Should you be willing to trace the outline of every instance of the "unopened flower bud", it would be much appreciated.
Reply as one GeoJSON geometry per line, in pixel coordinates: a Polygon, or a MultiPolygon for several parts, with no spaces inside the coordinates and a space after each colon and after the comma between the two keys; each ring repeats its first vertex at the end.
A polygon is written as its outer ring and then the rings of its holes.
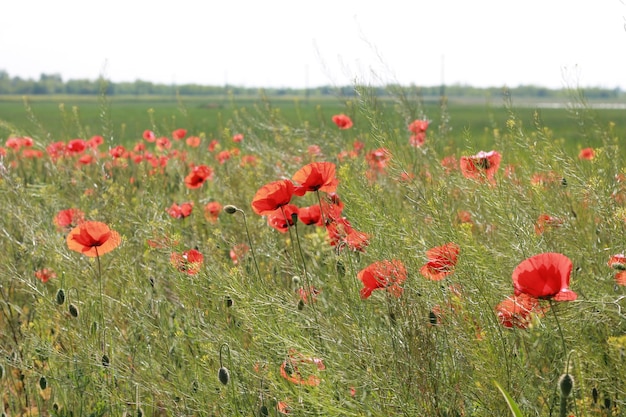
{"type": "Polygon", "coordinates": [[[73,304],[69,304],[68,310],[70,315],[75,318],[78,317],[79,313],[79,311],[77,307],[73,304]]]}
{"type": "Polygon", "coordinates": [[[566,373],[560,376],[558,383],[561,393],[562,397],[568,397],[571,393],[574,385],[574,381],[572,377],[569,373],[566,373]]]}
{"type": "Polygon", "coordinates": [[[41,390],[45,390],[47,387],[47,380],[45,376],[41,376],[39,381],[39,385],[41,390]]]}
{"type": "Polygon", "coordinates": [[[219,368],[218,374],[218,378],[220,382],[224,385],[227,385],[230,379],[230,375],[228,369],[223,366],[219,368]]]}
{"type": "Polygon", "coordinates": [[[236,213],[239,209],[236,206],[232,205],[227,205],[222,209],[228,214],[232,214],[236,213]]]}
{"type": "Polygon", "coordinates": [[[60,288],[57,292],[56,297],[56,301],[58,305],[60,305],[64,304],[65,298],[65,292],[63,288],[60,288]]]}

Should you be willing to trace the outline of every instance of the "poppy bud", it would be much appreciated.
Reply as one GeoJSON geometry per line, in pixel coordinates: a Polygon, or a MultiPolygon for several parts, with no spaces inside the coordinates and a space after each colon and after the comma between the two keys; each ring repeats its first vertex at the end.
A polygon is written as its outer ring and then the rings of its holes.
{"type": "Polygon", "coordinates": [[[195,394],[198,391],[199,385],[197,380],[194,380],[192,383],[192,390],[195,394]]]}
{"type": "Polygon", "coordinates": [[[435,312],[431,310],[429,313],[429,323],[432,325],[436,325],[438,324],[438,320],[437,316],[435,312]]]}
{"type": "Polygon", "coordinates": [[[268,408],[264,405],[262,405],[259,410],[259,416],[260,416],[264,417],[269,416],[269,412],[268,408]]]}
{"type": "Polygon", "coordinates": [[[560,376],[558,383],[561,393],[562,397],[566,398],[567,397],[571,394],[573,388],[574,382],[573,378],[572,377],[569,373],[566,373],[560,376]]]}
{"type": "Polygon", "coordinates": [[[561,185],[565,187],[566,186],[568,185],[566,178],[562,178],[561,183],[561,185]]]}
{"type": "Polygon", "coordinates": [[[292,279],[292,285],[295,287],[299,287],[299,285],[301,281],[300,277],[297,276],[293,276],[292,279]]]}
{"type": "Polygon", "coordinates": [[[70,303],[68,307],[69,314],[73,317],[75,318],[78,317],[79,313],[79,311],[77,307],[73,304],[70,303]]]}
{"type": "Polygon", "coordinates": [[[137,411],[137,417],[143,417],[144,413],[142,409],[140,408],[138,408],[137,411]]]}
{"type": "Polygon", "coordinates": [[[609,409],[611,406],[611,402],[610,398],[606,397],[604,399],[604,407],[605,409],[609,409]]]}
{"type": "Polygon", "coordinates": [[[110,364],[110,357],[109,359],[108,355],[104,354],[101,359],[101,360],[103,367],[108,367],[110,364]]]}
{"type": "Polygon", "coordinates": [[[226,295],[225,304],[226,302],[226,307],[230,308],[231,307],[232,307],[234,303],[231,297],[227,296],[226,295]]]}
{"type": "Polygon", "coordinates": [[[303,310],[304,306],[305,305],[303,300],[299,300],[298,304],[297,306],[298,310],[303,310]]]}
{"type": "Polygon", "coordinates": [[[597,404],[598,398],[598,392],[597,388],[594,387],[592,390],[592,399],[594,404],[597,404]]]}
{"type": "Polygon", "coordinates": [[[45,390],[47,387],[47,380],[45,376],[41,376],[39,381],[39,385],[41,390],[45,390]]]}
{"type": "Polygon", "coordinates": [[[239,209],[236,206],[232,205],[227,205],[222,209],[228,214],[232,214],[236,213],[239,209]]]}
{"type": "Polygon", "coordinates": [[[230,375],[228,369],[223,366],[219,368],[218,374],[218,378],[220,382],[224,385],[227,385],[230,379],[230,375]]]}
{"type": "Polygon", "coordinates": [[[58,305],[60,305],[64,304],[65,298],[65,292],[63,288],[60,288],[57,292],[56,297],[56,301],[58,305]]]}
{"type": "Polygon", "coordinates": [[[0,379],[2,379],[4,375],[4,368],[2,364],[0,364],[0,379]]]}

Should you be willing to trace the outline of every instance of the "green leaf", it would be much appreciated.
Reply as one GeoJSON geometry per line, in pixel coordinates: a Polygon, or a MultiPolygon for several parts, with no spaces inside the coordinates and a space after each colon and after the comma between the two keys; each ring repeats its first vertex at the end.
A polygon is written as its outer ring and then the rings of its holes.
{"type": "Polygon", "coordinates": [[[505,399],[512,413],[512,417],[523,417],[518,405],[516,403],[510,395],[495,381],[494,382],[494,383],[500,392],[501,392],[505,399]]]}

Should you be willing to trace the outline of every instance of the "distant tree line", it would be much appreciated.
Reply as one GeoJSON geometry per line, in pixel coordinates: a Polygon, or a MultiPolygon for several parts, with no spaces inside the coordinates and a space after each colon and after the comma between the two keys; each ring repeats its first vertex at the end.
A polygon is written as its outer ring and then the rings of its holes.
{"type": "MultiPolygon", "coordinates": [[[[94,80],[80,79],[63,80],[59,74],[41,74],[38,80],[26,79],[17,76],[11,77],[5,70],[0,70],[0,95],[36,95],[57,94],[80,95],[157,95],[214,96],[230,94],[235,95],[257,95],[261,89],[229,85],[213,86],[194,84],[174,85],[160,84],[139,80],[132,82],[113,82],[103,79],[94,80]]],[[[502,93],[502,87],[480,88],[464,85],[430,86],[430,87],[389,85],[379,87],[372,87],[376,96],[387,96],[400,89],[416,93],[424,97],[439,97],[443,94],[449,97],[483,97],[487,94],[496,96],[502,93]]],[[[269,96],[297,96],[306,97],[341,96],[348,97],[356,95],[355,87],[351,86],[322,86],[305,89],[291,88],[263,88],[264,93],[269,96]]],[[[530,97],[546,99],[566,97],[566,92],[562,89],[552,89],[535,86],[519,86],[509,89],[517,97],[530,97]]],[[[584,88],[587,99],[615,99],[625,97],[626,93],[619,88],[610,89],[596,88],[584,88]]]]}

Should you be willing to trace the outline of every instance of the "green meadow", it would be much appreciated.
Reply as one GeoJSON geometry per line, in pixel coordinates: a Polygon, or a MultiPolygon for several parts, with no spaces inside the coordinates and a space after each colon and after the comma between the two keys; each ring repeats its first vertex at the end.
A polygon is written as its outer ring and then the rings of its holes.
{"type": "Polygon", "coordinates": [[[624,109],[601,109],[585,99],[583,91],[573,91],[561,108],[547,108],[506,96],[470,101],[452,98],[427,100],[398,92],[383,98],[358,85],[356,96],[328,98],[263,97],[0,96],[0,245],[0,403],[2,416],[456,416],[626,416],[626,168],[624,109]]]}

